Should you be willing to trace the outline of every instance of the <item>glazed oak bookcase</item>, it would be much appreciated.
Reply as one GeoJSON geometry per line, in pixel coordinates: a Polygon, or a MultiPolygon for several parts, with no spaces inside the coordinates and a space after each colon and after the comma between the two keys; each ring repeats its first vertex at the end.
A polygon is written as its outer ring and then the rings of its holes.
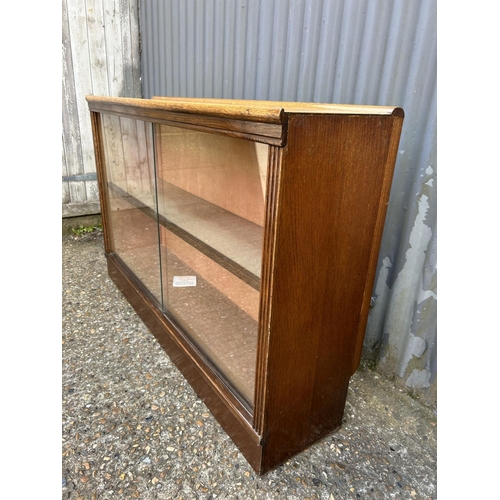
{"type": "Polygon", "coordinates": [[[392,178],[403,120],[403,109],[396,107],[159,97],[140,99],[87,96],[92,122],[107,263],[110,276],[258,474],[265,473],[341,426],[349,380],[359,363],[392,178]]]}

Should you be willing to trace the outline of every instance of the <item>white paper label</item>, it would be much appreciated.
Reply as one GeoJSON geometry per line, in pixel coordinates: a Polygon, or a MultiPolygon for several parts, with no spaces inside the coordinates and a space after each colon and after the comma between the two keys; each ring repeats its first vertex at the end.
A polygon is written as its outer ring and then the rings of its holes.
{"type": "Polygon", "coordinates": [[[174,276],[173,279],[173,286],[176,287],[187,287],[196,286],[197,284],[196,276],[174,276]]]}

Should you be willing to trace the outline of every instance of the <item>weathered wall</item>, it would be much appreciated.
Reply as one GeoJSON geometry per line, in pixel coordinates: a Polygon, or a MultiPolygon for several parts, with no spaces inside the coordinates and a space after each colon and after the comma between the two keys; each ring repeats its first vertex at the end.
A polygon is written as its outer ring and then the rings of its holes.
{"type": "Polygon", "coordinates": [[[145,98],[154,95],[216,97],[392,105],[402,105],[406,114],[374,290],[372,307],[367,328],[364,358],[377,361],[377,369],[392,376],[432,404],[436,396],[436,128],[436,0],[141,0],[141,29],[143,45],[143,73],[145,98]]]}
{"type": "Polygon", "coordinates": [[[67,217],[94,214],[100,212],[90,120],[85,96],[89,94],[110,96],[141,97],[138,0],[62,0],[62,196],[62,216],[67,217]]]}

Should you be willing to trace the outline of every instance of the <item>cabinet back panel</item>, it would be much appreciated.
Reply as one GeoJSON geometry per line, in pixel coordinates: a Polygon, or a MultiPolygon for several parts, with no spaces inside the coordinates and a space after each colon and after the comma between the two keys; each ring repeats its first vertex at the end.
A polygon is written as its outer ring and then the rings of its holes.
{"type": "Polygon", "coordinates": [[[211,134],[158,124],[158,174],[160,178],[200,198],[263,227],[264,215],[264,204],[268,146],[243,139],[211,134]]]}

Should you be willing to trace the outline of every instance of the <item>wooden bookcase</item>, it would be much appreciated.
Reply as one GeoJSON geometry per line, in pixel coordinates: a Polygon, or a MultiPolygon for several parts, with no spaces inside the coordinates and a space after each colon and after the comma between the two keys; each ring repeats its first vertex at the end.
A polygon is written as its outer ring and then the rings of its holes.
{"type": "Polygon", "coordinates": [[[105,250],[109,274],[174,362],[258,474],[265,473],[341,426],[349,380],[359,365],[376,265],[404,114],[400,107],[174,98],[133,99],[87,96],[92,123],[103,221],[105,250]]]}

